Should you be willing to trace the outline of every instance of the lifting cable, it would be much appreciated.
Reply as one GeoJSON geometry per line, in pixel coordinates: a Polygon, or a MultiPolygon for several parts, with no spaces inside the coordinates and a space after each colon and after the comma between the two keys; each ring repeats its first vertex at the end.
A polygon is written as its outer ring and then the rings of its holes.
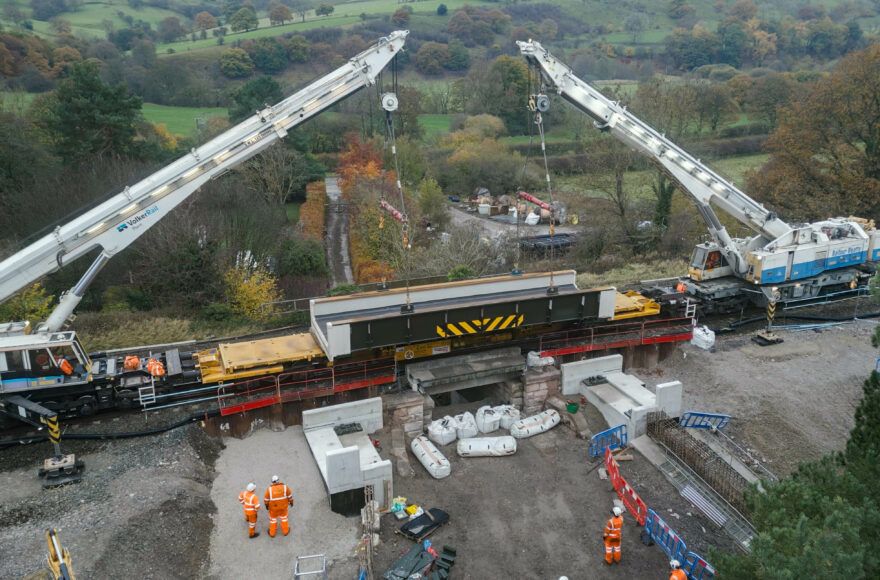
{"type": "Polygon", "coordinates": [[[382,98],[382,104],[385,111],[385,143],[386,149],[390,141],[392,157],[394,162],[395,179],[400,201],[400,210],[396,211],[393,207],[384,200],[384,177],[382,186],[383,198],[380,203],[384,209],[390,212],[402,225],[402,236],[404,259],[405,299],[405,304],[401,308],[401,312],[409,312],[413,310],[410,293],[410,245],[408,229],[408,220],[405,199],[401,181],[394,128],[391,112],[397,109],[397,75],[396,56],[392,63],[392,77],[393,99],[389,98],[387,92],[382,98]]]}

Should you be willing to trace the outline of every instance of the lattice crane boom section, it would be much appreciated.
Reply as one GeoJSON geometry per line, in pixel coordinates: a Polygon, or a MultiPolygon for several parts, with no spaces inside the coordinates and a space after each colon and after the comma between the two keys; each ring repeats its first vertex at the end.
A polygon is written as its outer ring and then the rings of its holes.
{"type": "MultiPolygon", "coordinates": [[[[290,129],[327,109],[360,89],[374,84],[378,75],[402,49],[409,31],[394,31],[338,68],[273,106],[269,106],[215,138],[81,215],[59,226],[55,230],[0,263],[0,303],[20,290],[97,247],[102,249],[101,255],[73,291],[81,293],[108,259],[125,248],[208,181],[218,177],[284,138],[290,129]]],[[[66,319],[75,305],[66,305],[63,300],[59,308],[71,311],[49,319],[66,319]]]]}

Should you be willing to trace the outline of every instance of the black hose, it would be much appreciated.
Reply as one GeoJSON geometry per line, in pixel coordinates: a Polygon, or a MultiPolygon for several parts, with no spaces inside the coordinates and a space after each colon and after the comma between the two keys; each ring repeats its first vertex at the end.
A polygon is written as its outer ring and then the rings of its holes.
{"type": "MultiPolygon", "coordinates": [[[[871,313],[861,314],[856,316],[834,317],[830,317],[814,315],[795,315],[783,314],[778,317],[783,318],[797,320],[809,320],[831,322],[843,322],[858,319],[864,319],[880,317],[880,311],[871,313]]],[[[732,322],[727,327],[719,329],[711,329],[717,333],[728,332],[740,326],[751,323],[766,321],[766,317],[761,316],[732,322]]]]}
{"type": "MultiPolygon", "coordinates": [[[[120,439],[153,435],[169,431],[199,420],[205,419],[219,415],[219,409],[212,409],[204,412],[195,413],[175,423],[153,429],[143,431],[116,433],[94,434],[68,434],[63,436],[62,439],[69,440],[93,440],[120,439]]],[[[22,444],[27,444],[46,441],[48,440],[48,435],[37,435],[39,436],[25,437],[17,439],[0,441],[0,448],[4,448],[22,444]]]]}

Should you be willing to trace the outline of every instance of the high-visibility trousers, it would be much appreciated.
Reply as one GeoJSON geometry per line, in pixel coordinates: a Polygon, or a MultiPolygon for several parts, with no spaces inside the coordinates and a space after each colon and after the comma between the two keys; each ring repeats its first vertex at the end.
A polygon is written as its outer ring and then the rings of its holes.
{"type": "Polygon", "coordinates": [[[253,511],[251,512],[245,512],[245,517],[248,522],[249,532],[249,537],[253,537],[256,533],[257,511],[253,511]]]}
{"type": "Polygon", "coordinates": [[[605,538],[605,561],[609,564],[613,562],[619,562],[621,557],[621,542],[620,538],[605,538]]]}
{"type": "Polygon", "coordinates": [[[282,533],[286,536],[290,530],[288,518],[288,506],[286,505],[280,508],[269,507],[269,534],[272,538],[276,535],[278,520],[280,520],[282,533]]]}

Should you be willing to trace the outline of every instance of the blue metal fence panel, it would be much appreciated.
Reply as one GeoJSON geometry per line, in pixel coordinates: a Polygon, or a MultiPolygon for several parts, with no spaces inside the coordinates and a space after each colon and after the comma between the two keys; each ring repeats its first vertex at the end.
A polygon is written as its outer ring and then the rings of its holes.
{"type": "Polygon", "coordinates": [[[688,552],[685,557],[683,562],[682,569],[687,575],[690,580],[709,580],[714,579],[717,573],[713,567],[700,556],[692,552],[688,552]]]}
{"type": "Polygon", "coordinates": [[[606,447],[613,450],[621,448],[626,446],[628,441],[627,429],[625,424],[623,424],[596,434],[591,438],[589,452],[592,457],[604,456],[606,447]]]}
{"type": "Polygon", "coordinates": [[[689,411],[682,414],[679,420],[679,425],[683,427],[709,429],[713,428],[720,429],[727,425],[731,417],[730,415],[689,411]]]}
{"type": "Polygon", "coordinates": [[[686,546],[682,538],[675,533],[653,510],[649,510],[646,518],[645,529],[653,541],[661,547],[670,559],[676,559],[681,562],[685,561],[685,554],[688,553],[686,546]]]}

